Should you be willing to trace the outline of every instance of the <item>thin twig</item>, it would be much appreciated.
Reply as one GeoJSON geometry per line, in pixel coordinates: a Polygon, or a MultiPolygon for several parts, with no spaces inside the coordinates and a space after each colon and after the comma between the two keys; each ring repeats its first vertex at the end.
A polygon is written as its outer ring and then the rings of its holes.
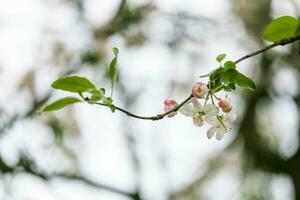
{"type": "MultiPolygon", "coordinates": [[[[116,109],[117,110],[124,113],[128,116],[139,119],[144,120],[150,120],[155,121],[163,119],[164,117],[173,112],[174,112],[178,111],[181,107],[189,101],[190,101],[193,96],[191,95],[179,104],[173,109],[167,112],[160,114],[159,114],[152,116],[142,116],[138,115],[119,107],[115,105],[114,105],[116,109]]],[[[238,59],[234,62],[237,64],[251,57],[253,57],[260,54],[265,52],[273,48],[279,46],[283,46],[292,43],[296,41],[300,41],[300,36],[296,36],[296,37],[286,39],[276,42],[261,49],[257,50],[238,59]]],[[[101,103],[97,102],[98,103],[92,103],[97,105],[109,107],[109,106],[103,103],[101,103]]],[[[89,102],[88,98],[87,101],[88,102],[89,102]]]]}
{"type": "Polygon", "coordinates": [[[284,46],[286,45],[300,40],[300,34],[299,36],[287,39],[282,40],[274,43],[263,48],[253,52],[240,58],[234,62],[237,64],[244,60],[257,55],[265,52],[275,47],[280,46],[284,46]]]}
{"type": "MultiPolygon", "coordinates": [[[[160,114],[158,114],[154,116],[142,116],[135,114],[117,106],[115,106],[116,110],[117,110],[124,113],[128,116],[139,119],[146,120],[150,120],[155,121],[163,119],[164,117],[173,112],[176,112],[194,96],[191,95],[179,104],[173,109],[167,112],[160,114]]],[[[92,104],[97,104],[97,105],[109,107],[107,104],[97,102],[92,104]]]]}

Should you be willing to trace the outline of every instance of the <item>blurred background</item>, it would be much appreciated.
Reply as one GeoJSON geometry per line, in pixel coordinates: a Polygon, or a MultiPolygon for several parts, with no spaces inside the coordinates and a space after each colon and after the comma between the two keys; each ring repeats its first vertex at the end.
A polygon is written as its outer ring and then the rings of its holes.
{"type": "Polygon", "coordinates": [[[256,80],[258,88],[254,91],[237,91],[228,95],[233,99],[238,112],[238,118],[232,131],[220,141],[206,138],[207,127],[201,128],[195,127],[190,119],[181,115],[155,122],[130,118],[119,112],[113,114],[107,108],[83,104],[77,104],[53,113],[40,113],[41,108],[45,103],[66,95],[68,93],[52,91],[50,83],[60,77],[71,74],[86,76],[99,87],[110,87],[106,70],[113,55],[111,49],[116,46],[120,49],[119,66],[120,70],[115,95],[116,104],[140,115],[152,115],[163,112],[163,100],[169,97],[181,101],[190,94],[191,87],[200,75],[206,74],[218,66],[214,58],[221,53],[227,53],[229,59],[235,60],[252,51],[267,45],[262,39],[262,33],[266,24],[273,18],[284,15],[300,16],[300,2],[296,0],[154,0],[1,0],[0,17],[0,200],[9,200],[187,200],[210,199],[216,200],[252,199],[300,199],[300,124],[300,57],[297,44],[277,48],[239,64],[239,70],[256,80]]]}

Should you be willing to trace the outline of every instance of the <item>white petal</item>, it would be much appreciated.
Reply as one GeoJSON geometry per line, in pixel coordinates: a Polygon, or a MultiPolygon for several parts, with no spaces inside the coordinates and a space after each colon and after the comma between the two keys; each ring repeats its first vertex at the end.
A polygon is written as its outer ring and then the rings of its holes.
{"type": "Polygon", "coordinates": [[[209,128],[207,132],[207,135],[208,139],[211,139],[214,135],[217,129],[217,128],[213,126],[214,127],[209,128]]]}
{"type": "Polygon", "coordinates": [[[235,111],[233,108],[230,112],[225,115],[225,117],[224,121],[228,122],[232,122],[236,120],[237,116],[235,111]]]}
{"type": "Polygon", "coordinates": [[[191,101],[194,106],[194,110],[197,112],[201,112],[203,108],[202,107],[202,106],[198,100],[196,100],[198,99],[193,97],[191,101]]]}
{"type": "Polygon", "coordinates": [[[179,109],[179,112],[184,115],[188,117],[193,117],[194,115],[194,106],[190,104],[185,104],[184,106],[179,109]]]}
{"type": "Polygon", "coordinates": [[[225,134],[226,133],[226,129],[225,131],[224,127],[221,127],[217,129],[216,138],[217,140],[221,140],[225,134]]]}
{"type": "Polygon", "coordinates": [[[216,116],[211,116],[213,117],[205,115],[205,121],[209,124],[213,126],[217,126],[219,123],[219,122],[216,116]]]}
{"type": "Polygon", "coordinates": [[[215,105],[211,104],[207,104],[203,109],[203,110],[207,116],[216,116],[219,112],[218,106],[217,108],[215,105]]]}

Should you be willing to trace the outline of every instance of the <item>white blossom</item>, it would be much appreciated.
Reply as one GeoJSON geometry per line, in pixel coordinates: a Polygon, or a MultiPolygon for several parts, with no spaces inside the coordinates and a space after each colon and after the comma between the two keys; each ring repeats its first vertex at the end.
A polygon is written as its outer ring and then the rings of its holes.
{"type": "Polygon", "coordinates": [[[215,121],[217,114],[218,116],[219,111],[218,107],[212,104],[207,104],[203,107],[200,103],[196,98],[192,98],[191,103],[185,104],[179,111],[184,115],[188,117],[192,117],[194,125],[198,126],[199,127],[203,125],[205,121],[210,124],[215,121]]]}
{"type": "Polygon", "coordinates": [[[215,134],[217,140],[221,140],[225,134],[226,133],[228,133],[231,129],[230,125],[236,118],[236,114],[234,109],[230,109],[232,110],[224,115],[225,116],[221,115],[217,116],[217,118],[213,121],[211,121],[211,123],[212,127],[209,128],[207,132],[207,136],[209,139],[213,137],[215,134]]]}

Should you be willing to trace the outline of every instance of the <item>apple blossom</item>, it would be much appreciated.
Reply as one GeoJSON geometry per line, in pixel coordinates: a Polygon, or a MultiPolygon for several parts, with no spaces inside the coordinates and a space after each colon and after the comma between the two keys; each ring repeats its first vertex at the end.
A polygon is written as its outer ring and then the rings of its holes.
{"type": "Polygon", "coordinates": [[[232,106],[231,101],[230,99],[226,97],[227,98],[222,98],[218,103],[219,107],[221,108],[223,112],[227,113],[231,111],[232,110],[232,106]]]}
{"type": "MultiPolygon", "coordinates": [[[[175,108],[178,104],[175,100],[171,99],[166,99],[164,102],[164,111],[167,112],[175,108]]],[[[173,117],[178,113],[176,112],[175,111],[170,113],[166,116],[171,117],[173,117]]]]}
{"type": "Polygon", "coordinates": [[[204,98],[208,92],[209,89],[208,88],[206,84],[201,82],[198,82],[193,86],[192,91],[192,95],[197,98],[204,98]]]}
{"type": "Polygon", "coordinates": [[[207,104],[203,107],[197,99],[198,98],[193,97],[191,101],[191,103],[185,104],[179,111],[184,115],[188,117],[192,117],[194,125],[198,126],[199,127],[201,126],[206,122],[210,124],[211,124],[211,121],[214,121],[214,117],[215,119],[219,112],[219,108],[212,104],[207,104]]]}
{"type": "Polygon", "coordinates": [[[225,114],[225,116],[221,115],[217,116],[217,118],[213,121],[211,121],[211,124],[213,126],[209,128],[207,132],[207,136],[209,139],[212,138],[215,134],[217,140],[221,140],[225,134],[226,133],[227,133],[231,130],[230,123],[234,121],[236,118],[236,114],[234,109],[231,110],[231,111],[225,114]]]}

